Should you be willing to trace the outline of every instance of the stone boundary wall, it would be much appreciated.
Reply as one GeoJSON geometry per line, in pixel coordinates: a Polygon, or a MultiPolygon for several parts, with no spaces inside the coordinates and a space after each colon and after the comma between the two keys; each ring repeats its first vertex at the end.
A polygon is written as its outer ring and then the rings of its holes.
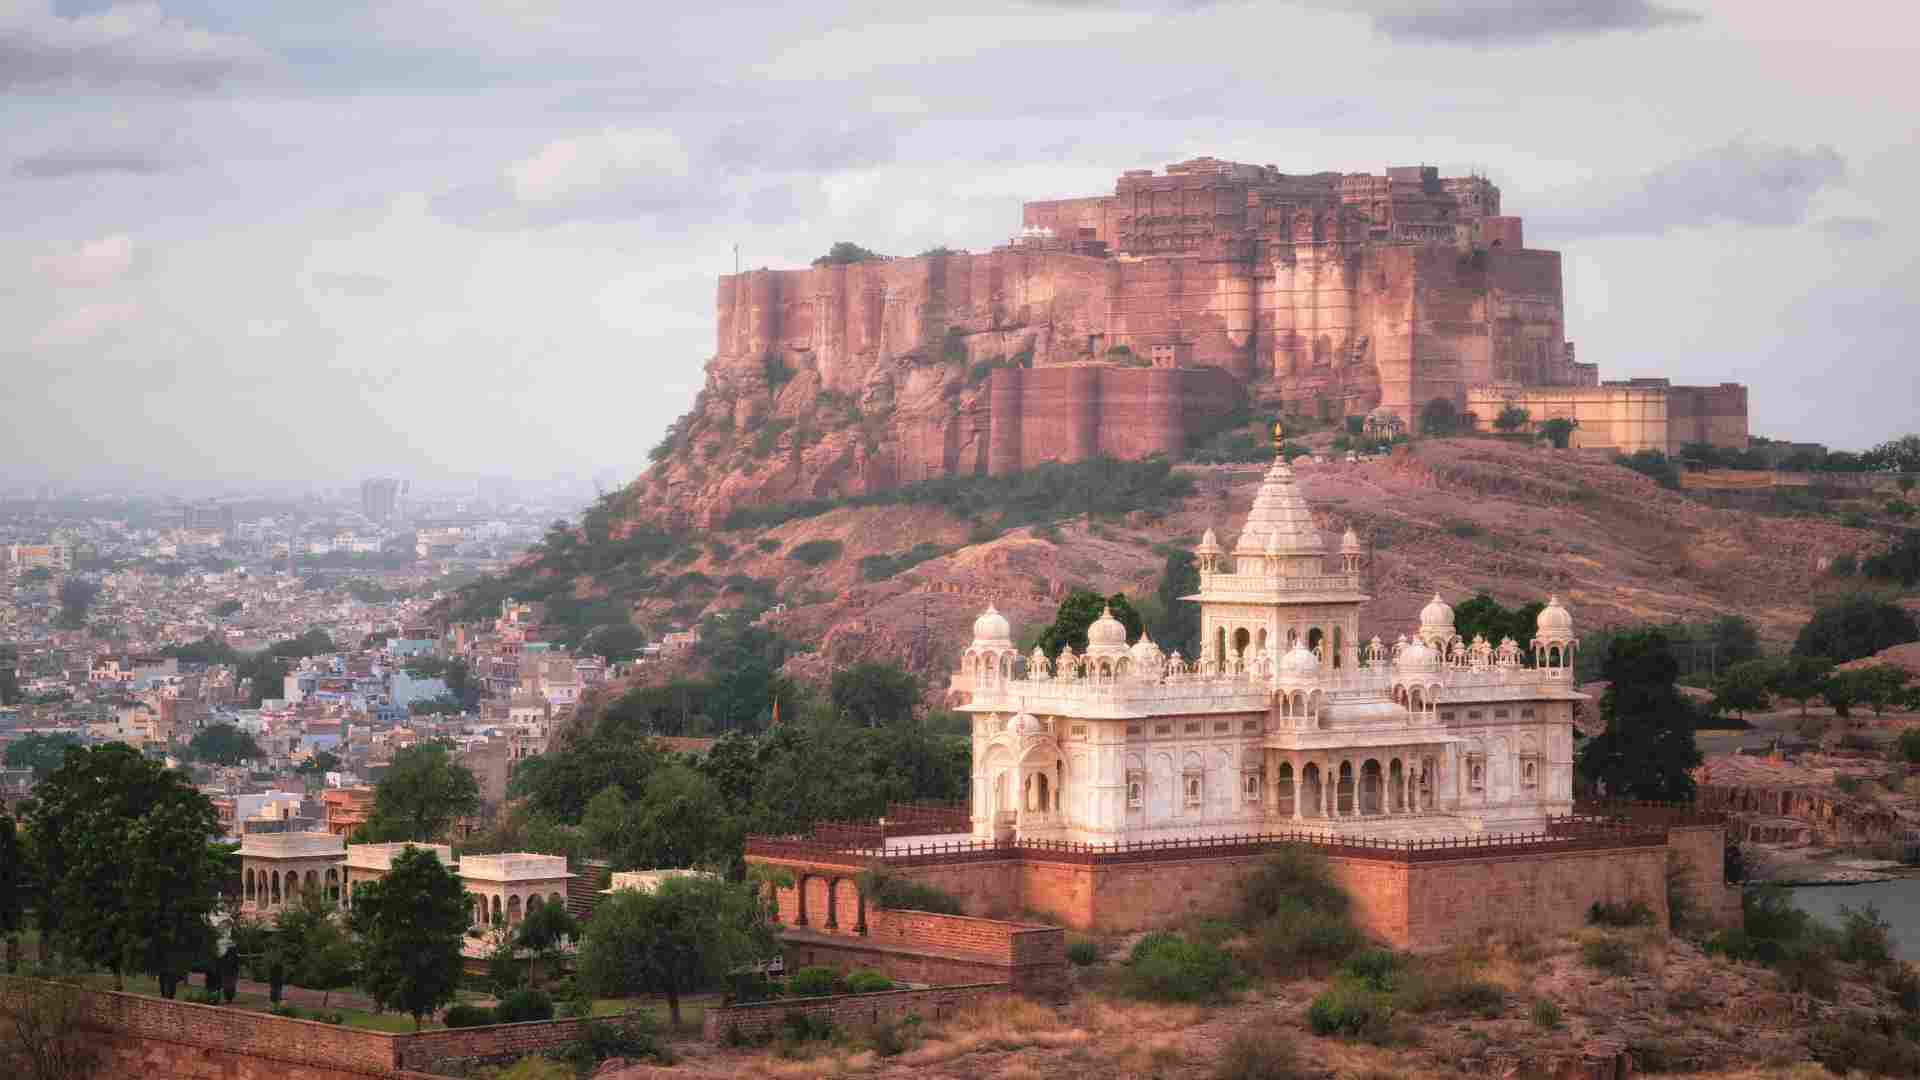
{"type": "MultiPolygon", "coordinates": [[[[559,1047],[576,1040],[590,1018],[565,1018],[543,1021],[533,1021],[418,1032],[394,1036],[395,1065],[405,1069],[433,1070],[453,1064],[470,1065],[502,1064],[530,1054],[559,1047]]],[[[596,1019],[617,1024],[619,1017],[602,1017],[596,1019]]]]}
{"type": "Polygon", "coordinates": [[[974,1003],[1011,995],[1011,987],[1001,983],[976,984],[853,995],[844,995],[765,1002],[708,1009],[702,1030],[707,1041],[718,1042],[733,1038],[751,1042],[761,1041],[775,1035],[790,1012],[828,1020],[840,1028],[870,1024],[916,1015],[927,1020],[945,1019],[974,1003]]]}
{"type": "MultiPolygon", "coordinates": [[[[413,1071],[444,1063],[496,1063],[573,1042],[586,1020],[576,1018],[397,1034],[364,1030],[243,1010],[111,991],[80,990],[84,1025],[106,1036],[103,1046],[115,1068],[105,1075],[174,1078],[273,1076],[278,1080],[339,1080],[343,1078],[415,1076],[413,1071]],[[217,1068],[206,1063],[216,1060],[227,1063],[217,1068]]],[[[25,981],[0,975],[0,995],[14,994],[25,981]]]]}

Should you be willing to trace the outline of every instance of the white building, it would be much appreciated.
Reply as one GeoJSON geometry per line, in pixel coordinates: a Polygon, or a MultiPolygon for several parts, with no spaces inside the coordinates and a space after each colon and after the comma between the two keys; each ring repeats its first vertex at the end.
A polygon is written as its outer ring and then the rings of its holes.
{"type": "Polygon", "coordinates": [[[1108,613],[1089,628],[1087,654],[1019,657],[1008,621],[991,607],[980,617],[953,684],[973,717],[973,831],[975,837],[1112,842],[1300,830],[1417,838],[1535,827],[1572,807],[1572,709],[1584,697],[1572,685],[1572,616],[1555,598],[1542,610],[1529,651],[1513,641],[1460,640],[1451,608],[1436,595],[1411,633],[1390,645],[1362,640],[1361,544],[1348,528],[1329,571],[1326,545],[1285,461],[1274,461],[1231,552],[1208,529],[1197,550],[1203,630],[1199,657],[1165,656],[1146,634],[1129,646],[1123,625],[1108,613]]]}

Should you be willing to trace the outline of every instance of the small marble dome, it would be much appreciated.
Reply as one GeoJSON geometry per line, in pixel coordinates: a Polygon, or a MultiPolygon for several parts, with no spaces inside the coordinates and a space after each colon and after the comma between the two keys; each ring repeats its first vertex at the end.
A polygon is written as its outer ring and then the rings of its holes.
{"type": "Polygon", "coordinates": [[[1341,554],[1358,554],[1362,553],[1361,543],[1357,534],[1350,525],[1343,533],[1340,549],[1341,554]]]}
{"type": "Polygon", "coordinates": [[[1551,595],[1547,604],[1538,615],[1536,626],[1538,635],[1543,638],[1563,638],[1571,636],[1573,629],[1571,614],[1560,602],[1556,595],[1551,595]]]}
{"type": "Polygon", "coordinates": [[[1010,624],[991,604],[975,621],[973,629],[974,645],[979,646],[997,646],[1012,647],[1010,624]]]}
{"type": "Polygon", "coordinates": [[[1416,638],[1408,644],[1395,661],[1395,667],[1403,671],[1424,672],[1437,671],[1440,663],[1439,654],[1416,638]]]}
{"type": "Polygon", "coordinates": [[[1038,734],[1043,730],[1041,723],[1037,718],[1030,714],[1022,712],[1013,717],[1009,722],[1008,729],[1011,733],[1022,736],[1038,734]]]}
{"type": "Polygon", "coordinates": [[[1429,603],[1421,611],[1420,620],[1421,630],[1440,630],[1451,631],[1454,626],[1455,618],[1453,609],[1445,603],[1440,594],[1436,592],[1429,603]]]}
{"type": "Polygon", "coordinates": [[[1133,663],[1136,674],[1148,675],[1159,673],[1165,661],[1164,654],[1144,630],[1141,636],[1129,651],[1129,656],[1133,663]]]}
{"type": "Polygon", "coordinates": [[[1222,551],[1213,529],[1209,527],[1205,531],[1196,552],[1202,554],[1218,554],[1222,551]]]}
{"type": "Polygon", "coordinates": [[[1113,616],[1109,607],[1103,609],[1102,615],[1089,626],[1087,656],[1116,655],[1127,652],[1126,627],[1113,616]]]}
{"type": "Polygon", "coordinates": [[[1292,648],[1281,658],[1279,674],[1284,678],[1309,679],[1316,677],[1320,671],[1320,664],[1318,658],[1306,648],[1302,641],[1296,640],[1292,648]]]}

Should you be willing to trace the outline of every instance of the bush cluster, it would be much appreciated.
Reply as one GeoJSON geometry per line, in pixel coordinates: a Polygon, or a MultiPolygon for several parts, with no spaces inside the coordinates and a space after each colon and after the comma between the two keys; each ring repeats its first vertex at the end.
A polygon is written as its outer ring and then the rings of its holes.
{"type": "Polygon", "coordinates": [[[1637,951],[1632,944],[1623,938],[1609,935],[1590,939],[1582,944],[1582,958],[1584,963],[1598,971],[1615,976],[1630,975],[1638,965],[1637,951]]]}
{"type": "MultiPolygon", "coordinates": [[[[1789,989],[1832,999],[1838,992],[1837,962],[1848,963],[1886,979],[1889,988],[1902,997],[1902,986],[1911,978],[1896,960],[1889,925],[1871,904],[1861,909],[1842,908],[1839,928],[1829,926],[1794,906],[1782,888],[1766,887],[1748,890],[1743,896],[1744,924],[1741,929],[1721,931],[1708,941],[1708,950],[1732,959],[1760,964],[1775,969],[1789,989]]],[[[1920,984],[1914,984],[1909,991],[1916,1005],[1920,1007],[1920,984]]]]}
{"type": "Polygon", "coordinates": [[[1066,949],[1066,957],[1072,965],[1084,967],[1091,965],[1097,961],[1099,956],[1099,949],[1095,942],[1083,939],[1069,942],[1066,949]]]}
{"type": "Polygon", "coordinates": [[[462,1028],[487,1025],[498,1022],[494,1010],[487,1007],[459,1003],[448,1007],[443,1016],[443,1022],[447,1028],[462,1028]]]}
{"type": "Polygon", "coordinates": [[[1150,1000],[1189,1002],[1221,1001],[1235,984],[1236,974],[1233,959],[1217,945],[1162,931],[1148,934],[1135,944],[1124,969],[1122,985],[1129,995],[1150,1000]]]}
{"type": "Polygon", "coordinates": [[[1656,922],[1655,914],[1648,904],[1638,899],[1628,901],[1596,901],[1591,905],[1587,914],[1587,921],[1592,925],[1616,927],[1650,926],[1656,922]]]}
{"type": "Polygon", "coordinates": [[[552,999],[543,990],[524,988],[507,993],[493,1011],[497,1023],[511,1023],[548,1020],[552,1019],[555,1011],[552,999]]]}
{"type": "Polygon", "coordinates": [[[1364,945],[1364,938],[1348,919],[1349,898],[1332,880],[1324,860],[1306,848],[1288,848],[1268,858],[1242,883],[1236,920],[1252,937],[1251,957],[1271,975],[1289,975],[1337,963],[1364,945]]]}

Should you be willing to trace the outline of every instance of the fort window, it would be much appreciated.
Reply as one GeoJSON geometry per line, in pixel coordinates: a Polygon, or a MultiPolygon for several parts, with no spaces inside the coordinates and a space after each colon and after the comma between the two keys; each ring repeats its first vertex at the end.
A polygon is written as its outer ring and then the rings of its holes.
{"type": "Polygon", "coordinates": [[[1127,735],[1132,736],[1137,736],[1141,734],[1141,725],[1135,724],[1128,724],[1126,730],[1127,735]]]}
{"type": "Polygon", "coordinates": [[[1496,719],[1503,719],[1509,717],[1510,710],[1502,708],[1503,709],[1494,709],[1493,714],[1496,719]]]}
{"type": "Polygon", "coordinates": [[[1468,785],[1470,791],[1485,791],[1485,764],[1484,757],[1476,755],[1469,758],[1468,767],[1468,785]]]}
{"type": "Polygon", "coordinates": [[[1214,732],[1217,734],[1230,732],[1231,726],[1230,721],[1221,720],[1214,723],[1214,732]]]}
{"type": "Polygon", "coordinates": [[[1442,710],[1439,714],[1441,721],[1450,721],[1454,720],[1456,715],[1454,710],[1442,710]]]}
{"type": "Polygon", "coordinates": [[[1521,761],[1520,780],[1522,786],[1531,788],[1537,786],[1537,761],[1532,758],[1526,758],[1521,761]]]}
{"type": "Polygon", "coordinates": [[[1481,710],[1468,710],[1466,718],[1470,721],[1477,721],[1484,718],[1484,712],[1481,710]]]}
{"type": "Polygon", "coordinates": [[[1243,721],[1243,731],[1247,733],[1256,733],[1261,731],[1262,721],[1255,719],[1248,719],[1243,721]]]}
{"type": "Polygon", "coordinates": [[[1131,809],[1137,809],[1143,806],[1144,800],[1144,786],[1141,774],[1137,772],[1129,772],[1127,782],[1127,806],[1131,809]]]}
{"type": "Polygon", "coordinates": [[[1533,719],[1535,716],[1535,710],[1531,707],[1523,707],[1520,711],[1520,716],[1524,719],[1533,719]]]}
{"type": "Polygon", "coordinates": [[[1087,733],[1087,729],[1085,725],[1073,725],[1071,729],[1071,735],[1076,738],[1084,738],[1087,733]]]}
{"type": "Polygon", "coordinates": [[[1263,787],[1261,774],[1257,771],[1247,771],[1243,777],[1243,787],[1246,803],[1261,803],[1263,787]]]}
{"type": "Polygon", "coordinates": [[[1202,805],[1203,791],[1203,783],[1200,775],[1189,773],[1185,779],[1185,804],[1190,807],[1198,807],[1202,805]]]}
{"type": "Polygon", "coordinates": [[[1186,734],[1199,734],[1201,731],[1201,723],[1198,721],[1187,721],[1184,725],[1183,732],[1186,734]]]}
{"type": "Polygon", "coordinates": [[[1155,734],[1163,736],[1172,734],[1172,726],[1169,722],[1165,724],[1155,724],[1155,734]]]}

